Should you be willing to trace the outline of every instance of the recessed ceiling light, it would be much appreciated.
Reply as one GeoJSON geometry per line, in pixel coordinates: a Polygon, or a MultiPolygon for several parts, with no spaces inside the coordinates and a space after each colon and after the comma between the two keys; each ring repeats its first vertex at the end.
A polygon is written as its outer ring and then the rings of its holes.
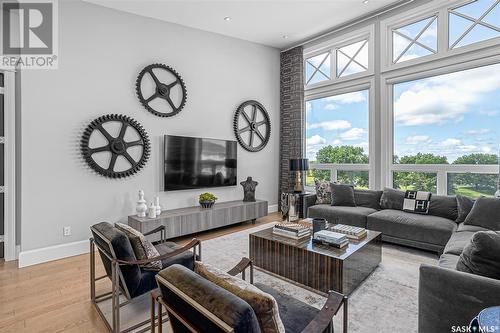
{"type": "Polygon", "coordinates": [[[282,37],[283,39],[287,39],[290,37],[287,35],[283,35],[282,37]]]}
{"type": "Polygon", "coordinates": [[[225,17],[224,18],[225,21],[230,21],[231,19],[231,17],[227,16],[225,17]]]}
{"type": "Polygon", "coordinates": [[[364,0],[363,3],[364,4],[368,4],[369,2],[369,0],[364,0]]]}

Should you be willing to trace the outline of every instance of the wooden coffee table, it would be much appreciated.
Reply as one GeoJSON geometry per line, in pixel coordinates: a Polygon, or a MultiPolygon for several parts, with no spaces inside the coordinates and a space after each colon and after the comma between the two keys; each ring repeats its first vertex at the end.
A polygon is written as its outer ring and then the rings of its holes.
{"type": "Polygon", "coordinates": [[[349,240],[349,245],[341,249],[334,248],[330,246],[313,243],[310,237],[302,242],[273,234],[271,227],[249,235],[249,242],[250,256],[256,268],[325,295],[330,289],[347,295],[357,288],[361,283],[381,262],[381,232],[368,230],[366,237],[360,240],[349,240]]]}

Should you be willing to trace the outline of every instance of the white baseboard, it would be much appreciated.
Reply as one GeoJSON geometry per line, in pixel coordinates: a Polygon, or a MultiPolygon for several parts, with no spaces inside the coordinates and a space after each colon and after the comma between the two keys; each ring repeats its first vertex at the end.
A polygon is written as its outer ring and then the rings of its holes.
{"type": "Polygon", "coordinates": [[[19,259],[18,264],[19,268],[25,267],[46,262],[65,258],[78,255],[84,254],[89,252],[89,240],[84,240],[75,242],[58,245],[27,251],[23,251],[19,253],[19,259]]]}
{"type": "Polygon", "coordinates": [[[275,205],[269,205],[268,208],[268,213],[270,213],[277,212],[278,210],[278,204],[273,204],[275,205]]]}

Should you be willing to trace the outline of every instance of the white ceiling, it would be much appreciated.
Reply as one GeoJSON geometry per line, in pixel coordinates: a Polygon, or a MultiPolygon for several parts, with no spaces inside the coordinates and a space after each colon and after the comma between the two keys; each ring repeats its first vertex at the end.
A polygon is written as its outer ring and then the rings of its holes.
{"type": "Polygon", "coordinates": [[[217,33],[283,49],[336,26],[380,9],[388,5],[399,2],[401,0],[369,0],[367,4],[360,0],[228,0],[222,1],[200,0],[84,0],[92,3],[123,11],[199,29],[217,33]],[[230,21],[223,20],[230,16],[230,21]]]}

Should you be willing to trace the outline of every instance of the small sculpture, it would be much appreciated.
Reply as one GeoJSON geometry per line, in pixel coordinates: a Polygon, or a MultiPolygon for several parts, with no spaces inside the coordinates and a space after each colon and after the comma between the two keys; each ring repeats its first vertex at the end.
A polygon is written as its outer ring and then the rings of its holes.
{"type": "Polygon", "coordinates": [[[139,217],[145,217],[146,215],[147,209],[146,200],[144,200],[144,192],[143,190],[139,190],[139,199],[137,202],[136,210],[138,218],[139,217]]]}
{"type": "Polygon", "coordinates": [[[154,204],[154,203],[151,202],[151,203],[148,209],[148,218],[156,218],[157,214],[156,216],[156,208],[154,204]]]}
{"type": "Polygon", "coordinates": [[[240,183],[243,187],[244,193],[244,197],[243,201],[246,202],[254,202],[256,201],[255,197],[255,193],[256,187],[258,184],[258,182],[252,180],[252,177],[248,177],[246,181],[240,183]]]}
{"type": "Polygon", "coordinates": [[[160,200],[158,196],[156,197],[155,198],[155,203],[156,211],[156,215],[159,216],[161,214],[162,208],[160,204],[160,200]]]}

